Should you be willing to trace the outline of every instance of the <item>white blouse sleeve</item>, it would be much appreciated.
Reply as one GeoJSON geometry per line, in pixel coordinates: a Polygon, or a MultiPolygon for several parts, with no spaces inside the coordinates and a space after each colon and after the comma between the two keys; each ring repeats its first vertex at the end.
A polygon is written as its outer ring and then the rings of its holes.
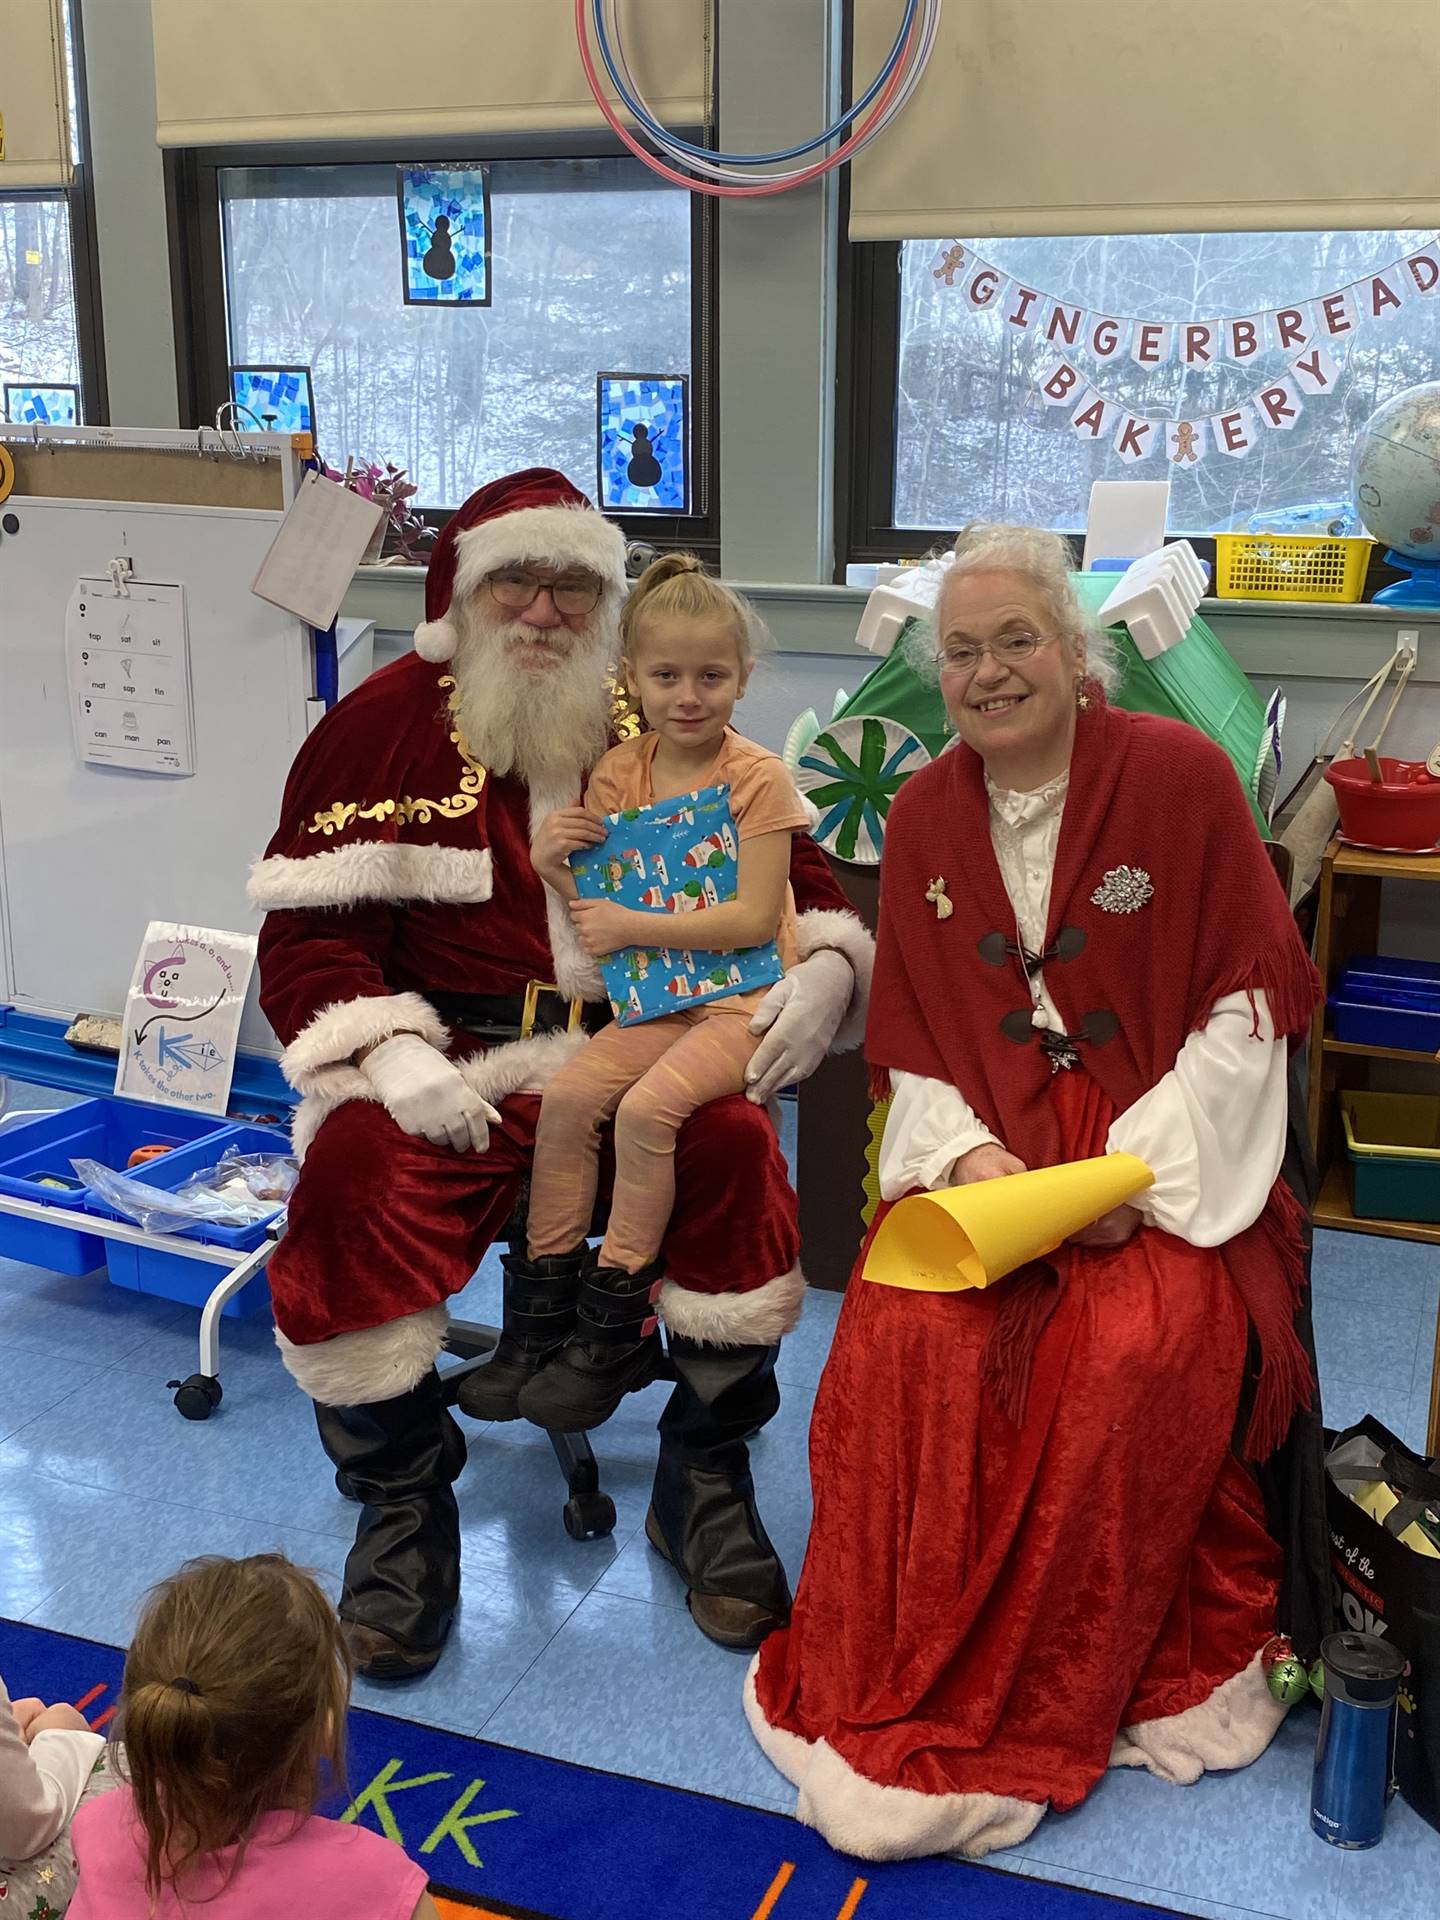
{"type": "Polygon", "coordinates": [[[1244,992],[1218,1000],[1206,1027],[1188,1036],[1171,1071],[1113,1122],[1107,1143],[1110,1151],[1134,1153],[1153,1169],[1156,1184],[1133,1203],[1149,1223],[1200,1247],[1219,1246],[1252,1224],[1263,1210],[1284,1156],[1288,1113],[1288,1045],[1276,1035],[1264,995],[1256,992],[1254,1009],[1244,992]]]}
{"type": "Polygon", "coordinates": [[[38,1855],[62,1833],[78,1807],[84,1788],[106,1743],[102,1735],[63,1730],[42,1731],[27,1748],[3,1687],[0,1683],[0,1857],[16,1863],[38,1855]]]}
{"type": "Polygon", "coordinates": [[[891,1102],[879,1153],[878,1168],[882,1198],[893,1201],[914,1188],[928,1190],[949,1184],[950,1169],[958,1158],[981,1144],[1000,1144],[953,1085],[933,1078],[898,1071],[891,1074],[891,1102]]]}

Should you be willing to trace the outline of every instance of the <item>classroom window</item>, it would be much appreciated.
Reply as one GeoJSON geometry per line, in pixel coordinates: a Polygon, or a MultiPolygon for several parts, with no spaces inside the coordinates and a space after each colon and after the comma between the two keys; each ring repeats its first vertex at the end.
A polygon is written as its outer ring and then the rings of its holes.
{"type": "Polygon", "coordinates": [[[69,203],[64,193],[19,195],[0,198],[0,381],[6,387],[82,386],[69,203]]]}
{"type": "Polygon", "coordinates": [[[74,183],[68,191],[0,194],[0,421],[6,418],[4,388],[58,390],[57,405],[74,404],[79,420],[103,418],[98,299],[94,283],[94,245],[83,118],[84,74],[72,0],[63,13],[69,74],[69,131],[74,183]],[[75,389],[73,402],[64,389],[75,389]]]}
{"type": "MultiPolygon", "coordinates": [[[[615,372],[686,375],[690,382],[691,531],[704,526],[709,490],[703,470],[706,380],[699,378],[700,221],[686,193],[666,187],[630,158],[506,159],[488,162],[491,299],[486,307],[423,306],[403,302],[395,164],[214,166],[225,294],[225,356],[231,366],[302,366],[310,368],[317,438],[329,462],[394,461],[419,485],[418,505],[435,511],[452,508],[485,481],[530,465],[553,465],[593,497],[596,489],[597,375],[615,372]]],[[[637,518],[637,530],[683,537],[687,518],[675,515],[663,525],[637,518]]],[[[226,376],[211,356],[209,392],[226,376]]]]}
{"type": "MultiPolygon", "coordinates": [[[[934,271],[942,248],[928,240],[857,248],[855,338],[873,342],[860,382],[865,401],[853,425],[858,458],[852,497],[852,555],[915,551],[974,517],[1027,521],[1072,531],[1084,526],[1089,489],[1096,479],[1170,479],[1172,531],[1203,535],[1247,524],[1255,517],[1341,518],[1349,511],[1349,458],[1357,427],[1388,396],[1434,375],[1440,312],[1436,298],[1412,298],[1381,320],[1361,318],[1349,338],[1330,343],[1339,368],[1332,391],[1312,398],[1289,430],[1263,432],[1249,458],[1229,458],[1212,444],[1205,458],[1176,469],[1160,453],[1130,465],[1119,459],[1110,430],[1094,443],[1076,437],[1069,407],[1045,405],[1036,380],[1062,353],[1091,387],[1133,414],[1172,419],[1209,416],[1240,404],[1287,369],[1287,355],[1273,346],[1251,363],[1183,364],[1175,351],[1153,369],[1135,365],[1128,352],[1101,361],[1084,343],[1052,345],[1040,327],[1018,330],[1000,310],[976,311],[934,271]]],[[[970,259],[980,258],[1021,284],[1095,314],[1194,323],[1267,312],[1322,295],[1388,267],[1434,235],[1386,231],[988,239],[960,237],[970,259]]]]}

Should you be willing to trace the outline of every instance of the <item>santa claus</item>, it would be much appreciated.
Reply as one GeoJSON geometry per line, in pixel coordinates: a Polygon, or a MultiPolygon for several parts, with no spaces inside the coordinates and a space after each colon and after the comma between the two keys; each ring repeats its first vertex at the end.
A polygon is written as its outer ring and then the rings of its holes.
{"type": "MultiPolygon", "coordinates": [[[[482,487],[447,524],[432,555],[416,651],[373,676],[334,709],[304,744],[287,783],[279,829],[251,878],[251,899],[267,913],[260,939],[261,1004],[285,1048],[282,1066],[301,1098],[294,1133],[303,1166],[270,1276],[279,1341],[288,1369],[314,1401],[322,1445],[363,1505],[340,1606],[358,1670],[381,1679],[424,1671],[438,1660],[458,1600],[461,1538],[453,1484],[466,1462],[466,1441],[446,1405],[435,1363],[446,1339],[448,1298],[464,1286],[513,1213],[530,1161],[541,1088],[608,1008],[598,970],[530,862],[530,837],[553,809],[574,804],[612,729],[609,672],[625,585],[625,540],[559,472],[534,469],[482,487]]],[[[796,1209],[765,1100],[861,1033],[872,946],[808,836],[797,836],[792,867],[803,958],[765,1001],[749,1093],[706,1106],[682,1129],[659,1309],[678,1383],[664,1412],[647,1536],[684,1578],[700,1629],[727,1645],[752,1646],[789,1612],[787,1579],[756,1511],[745,1440],[776,1411],[775,1350],[802,1307],[796,1209]]],[[[577,1329],[600,1387],[629,1350],[580,1315],[574,1283],[538,1285],[509,1272],[499,1348],[462,1389],[461,1410],[486,1420],[516,1418],[519,1389],[577,1329]]]]}

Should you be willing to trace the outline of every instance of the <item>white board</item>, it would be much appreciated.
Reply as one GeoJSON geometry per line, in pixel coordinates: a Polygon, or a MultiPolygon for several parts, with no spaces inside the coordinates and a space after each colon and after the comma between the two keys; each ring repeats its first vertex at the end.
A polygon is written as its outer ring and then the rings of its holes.
{"type": "MultiPolygon", "coordinates": [[[[151,919],[251,930],[259,924],[244,899],[248,868],[273,832],[286,774],[306,731],[313,672],[308,631],[297,619],[254,597],[249,587],[283,516],[260,510],[41,499],[16,495],[5,504],[19,526],[0,540],[0,997],[35,1013],[121,1012],[135,954],[151,919]],[[67,691],[65,640],[67,604],[80,576],[106,576],[112,558],[130,555],[137,579],[182,584],[190,645],[195,771],[189,779],[82,763],[77,758],[67,691]]],[[[278,1052],[273,1036],[252,1002],[241,1031],[242,1045],[278,1052]]]]}

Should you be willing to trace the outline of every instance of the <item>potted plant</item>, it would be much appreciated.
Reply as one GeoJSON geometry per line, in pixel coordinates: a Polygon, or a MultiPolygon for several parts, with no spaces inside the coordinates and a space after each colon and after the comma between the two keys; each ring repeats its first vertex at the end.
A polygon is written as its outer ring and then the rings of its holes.
{"type": "Polygon", "coordinates": [[[425,566],[437,533],[409,505],[419,488],[405,480],[405,471],[392,462],[357,464],[351,459],[343,473],[327,466],[327,476],[385,508],[360,564],[377,564],[388,558],[398,564],[425,566]]]}

